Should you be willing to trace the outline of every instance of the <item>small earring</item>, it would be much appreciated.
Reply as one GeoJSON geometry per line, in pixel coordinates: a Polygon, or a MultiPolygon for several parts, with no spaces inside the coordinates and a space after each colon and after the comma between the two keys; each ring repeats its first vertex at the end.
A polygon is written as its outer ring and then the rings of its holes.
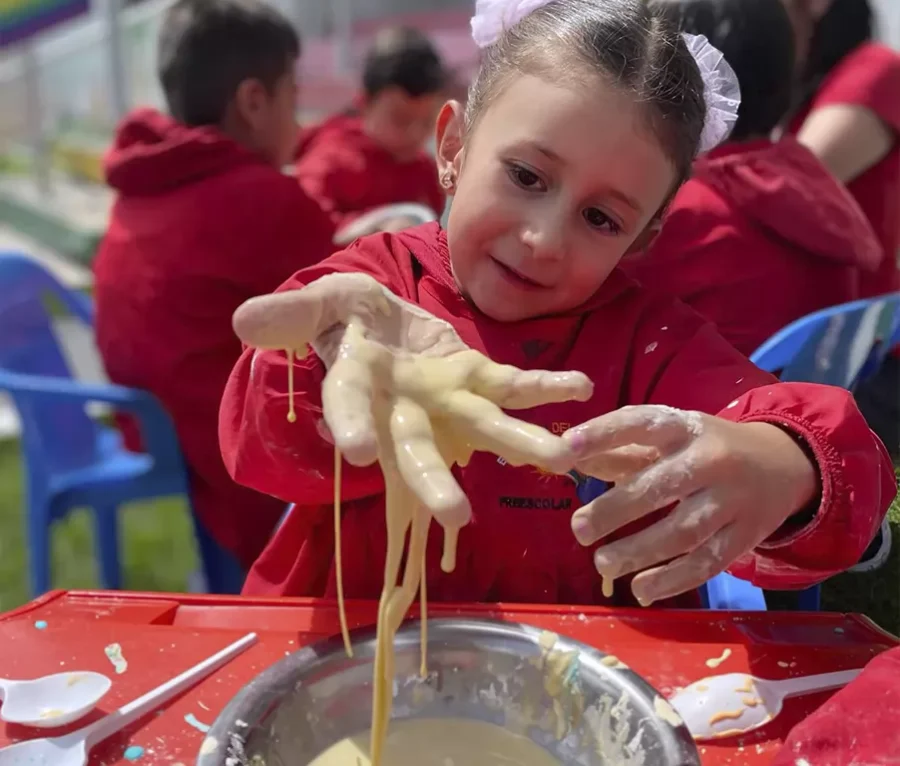
{"type": "Polygon", "coordinates": [[[441,175],[440,182],[441,187],[447,190],[453,189],[454,181],[452,171],[448,170],[441,175]]]}

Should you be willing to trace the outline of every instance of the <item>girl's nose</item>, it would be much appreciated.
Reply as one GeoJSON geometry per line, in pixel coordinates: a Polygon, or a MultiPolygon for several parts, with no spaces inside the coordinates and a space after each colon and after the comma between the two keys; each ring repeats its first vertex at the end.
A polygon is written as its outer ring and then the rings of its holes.
{"type": "Polygon", "coordinates": [[[563,217],[556,214],[548,214],[541,216],[530,216],[524,225],[521,237],[523,243],[529,250],[532,256],[537,259],[550,259],[557,260],[563,257],[565,246],[565,229],[563,217]]]}

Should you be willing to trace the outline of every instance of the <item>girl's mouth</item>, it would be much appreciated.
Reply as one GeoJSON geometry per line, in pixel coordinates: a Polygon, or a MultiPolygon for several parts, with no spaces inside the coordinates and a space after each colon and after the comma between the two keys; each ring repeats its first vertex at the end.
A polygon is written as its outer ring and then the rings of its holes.
{"type": "Polygon", "coordinates": [[[545,289],[545,286],[525,276],[491,256],[492,260],[506,281],[520,288],[533,290],[540,289],[545,289]]]}

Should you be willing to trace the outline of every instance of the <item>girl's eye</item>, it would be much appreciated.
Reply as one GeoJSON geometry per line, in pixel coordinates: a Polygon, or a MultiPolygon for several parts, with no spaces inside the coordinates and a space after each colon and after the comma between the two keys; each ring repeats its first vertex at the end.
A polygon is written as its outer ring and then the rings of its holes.
{"type": "Polygon", "coordinates": [[[583,211],[584,218],[591,227],[598,229],[605,229],[610,233],[615,234],[619,233],[620,229],[619,225],[603,212],[597,208],[588,208],[583,211]]]}
{"type": "Polygon", "coordinates": [[[508,169],[508,173],[515,184],[524,189],[533,190],[542,186],[541,178],[534,172],[525,167],[518,165],[511,165],[508,169]]]}

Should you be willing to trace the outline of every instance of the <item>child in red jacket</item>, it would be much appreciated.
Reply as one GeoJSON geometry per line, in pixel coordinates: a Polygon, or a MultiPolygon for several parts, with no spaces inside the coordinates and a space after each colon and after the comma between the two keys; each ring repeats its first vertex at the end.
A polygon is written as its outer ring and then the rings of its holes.
{"type": "Polygon", "coordinates": [[[299,502],[250,573],[245,593],[280,595],[335,595],[332,439],[349,463],[342,480],[344,586],[349,597],[377,598],[385,551],[384,489],[375,454],[371,398],[393,395],[380,361],[386,353],[442,358],[469,347],[454,374],[456,391],[418,422],[392,421],[392,428],[415,431],[395,455],[417,495],[447,528],[461,527],[455,571],[441,572],[439,539],[430,539],[426,565],[429,597],[441,600],[696,605],[694,588],[725,568],[768,589],[804,587],[856,563],[896,490],[890,463],[846,392],[828,387],[780,383],[751,364],[687,306],[644,290],[616,267],[625,252],[643,246],[671,194],[689,174],[697,149],[723,139],[728,120],[706,121],[705,82],[712,102],[721,103],[724,68],[708,65],[717,54],[703,39],[685,39],[644,4],[625,0],[551,0],[542,4],[487,0],[478,3],[472,29],[484,55],[465,113],[454,103],[445,104],[437,124],[440,176],[455,195],[446,232],[434,223],[398,235],[374,235],[290,279],[277,294],[251,300],[235,314],[235,330],[250,345],[229,380],[219,421],[223,456],[236,481],[299,502]],[[465,466],[441,469],[429,422],[459,427],[458,438],[480,449],[465,466]],[[606,494],[580,509],[572,470],[618,483],[606,494]],[[316,350],[291,367],[297,407],[290,422],[286,349],[303,349],[310,341],[316,350]],[[350,353],[348,323],[371,339],[367,356],[350,353]],[[518,461],[542,467],[516,467],[490,454],[518,443],[518,461]],[[618,579],[611,598],[604,594],[598,573],[618,579]],[[526,406],[519,422],[501,412],[526,406]]]}
{"type": "Polygon", "coordinates": [[[107,181],[118,192],[109,227],[94,264],[97,342],[111,380],[153,392],[172,415],[189,470],[194,506],[202,523],[246,570],[262,550],[285,507],[284,501],[241,487],[228,477],[217,444],[217,409],[229,373],[242,350],[230,327],[232,311],[250,296],[274,289],[296,270],[324,258],[331,251],[332,226],[323,212],[280,168],[290,160],[296,138],[294,72],[300,44],[292,27],[267,5],[250,0],[180,0],[168,11],[160,37],[160,77],[172,117],[142,108],[125,119],[106,158],[107,181]]]}
{"type": "Polygon", "coordinates": [[[727,143],[698,159],[692,176],[677,193],[666,214],[661,232],[648,252],[626,259],[628,273],[646,286],[676,296],[716,324],[724,338],[748,356],[776,332],[808,313],[859,298],[860,273],[873,273],[882,259],[881,248],[862,212],[844,188],[813,154],[790,137],[776,143],[767,138],[786,115],[791,102],[794,61],[793,31],[781,0],[661,0],[659,7],[687,32],[706,35],[732,66],[740,84],[741,100],[738,119],[727,143]]]}
{"type": "Polygon", "coordinates": [[[897,723],[900,712],[900,647],[883,653],[868,664],[858,678],[836,694],[818,710],[793,729],[773,761],[771,766],[887,766],[900,762],[900,727],[897,723]]]}
{"type": "MultiPolygon", "coordinates": [[[[420,203],[440,218],[445,206],[445,195],[439,184],[433,159],[423,149],[431,135],[447,77],[439,55],[427,37],[413,28],[385,29],[377,36],[364,64],[363,89],[358,110],[336,116],[302,134],[296,166],[297,178],[310,195],[329,211],[339,230],[366,213],[382,207],[404,203],[420,203]]],[[[404,219],[379,223],[386,230],[394,230],[409,225],[404,219]]]]}
{"type": "Polygon", "coordinates": [[[790,131],[821,160],[848,189],[868,218],[882,246],[882,257],[875,272],[864,274],[861,287],[863,298],[900,290],[900,270],[896,259],[900,250],[900,79],[900,53],[874,41],[875,15],[868,0],[784,0],[792,14],[798,41],[801,78],[798,109],[790,125],[790,131]]]}

